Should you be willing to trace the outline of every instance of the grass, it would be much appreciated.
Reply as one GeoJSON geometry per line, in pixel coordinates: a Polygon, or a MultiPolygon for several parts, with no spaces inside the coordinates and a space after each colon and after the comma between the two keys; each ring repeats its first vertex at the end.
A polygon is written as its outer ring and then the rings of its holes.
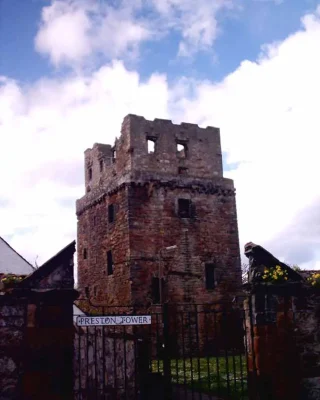
{"type": "MultiPolygon", "coordinates": [[[[247,392],[247,373],[246,360],[245,356],[231,356],[227,357],[218,357],[179,359],[171,360],[171,380],[173,384],[182,385],[190,390],[203,393],[220,396],[223,398],[233,400],[244,400],[248,399],[247,392]]],[[[154,360],[152,363],[152,371],[163,373],[163,364],[162,360],[154,360]]]]}

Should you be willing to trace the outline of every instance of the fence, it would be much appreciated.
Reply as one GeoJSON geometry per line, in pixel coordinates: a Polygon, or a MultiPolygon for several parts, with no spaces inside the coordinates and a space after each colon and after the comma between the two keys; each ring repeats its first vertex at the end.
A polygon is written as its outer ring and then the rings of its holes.
{"type": "Polygon", "coordinates": [[[242,310],[225,304],[166,304],[147,309],[143,307],[91,307],[87,318],[79,317],[78,324],[87,326],[77,326],[75,341],[75,369],[75,399],[81,400],[94,399],[189,399],[216,399],[217,397],[227,399],[247,399],[247,377],[246,338],[244,326],[244,314],[242,310]],[[101,322],[107,325],[90,325],[101,322]],[[97,316],[110,317],[101,319],[97,316]]]}

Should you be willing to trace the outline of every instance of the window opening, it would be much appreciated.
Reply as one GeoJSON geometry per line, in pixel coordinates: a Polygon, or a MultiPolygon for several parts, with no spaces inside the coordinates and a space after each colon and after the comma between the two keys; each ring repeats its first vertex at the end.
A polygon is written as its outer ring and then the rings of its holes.
{"type": "Polygon", "coordinates": [[[83,259],[87,259],[87,250],[86,247],[83,251],[83,259]]]}
{"type": "Polygon", "coordinates": [[[103,165],[104,167],[103,160],[100,160],[100,172],[104,171],[103,170],[103,165]]]}
{"type": "Polygon", "coordinates": [[[115,208],[113,204],[110,204],[108,207],[108,221],[109,223],[113,223],[115,219],[115,208]]]}
{"type": "Polygon", "coordinates": [[[191,200],[187,199],[178,199],[178,211],[179,217],[184,218],[190,218],[191,216],[191,200]]]}
{"type": "Polygon", "coordinates": [[[89,168],[88,171],[88,176],[89,180],[92,180],[92,168],[89,168]]]}
{"type": "MultiPolygon", "coordinates": [[[[159,304],[160,302],[160,292],[159,283],[159,279],[158,277],[154,277],[152,278],[151,289],[151,295],[153,304],[159,304]]],[[[162,277],[161,281],[162,289],[162,295],[164,291],[164,280],[162,277]]]]}
{"type": "Polygon", "coordinates": [[[209,264],[205,264],[205,270],[206,288],[207,290],[211,290],[215,288],[215,265],[211,263],[207,263],[209,264]]]}
{"type": "Polygon", "coordinates": [[[179,167],[178,169],[178,173],[181,175],[186,175],[188,171],[188,168],[184,167],[179,167]]]}
{"type": "Polygon", "coordinates": [[[186,158],[187,156],[187,148],[186,144],[177,142],[177,154],[179,158],[186,158]]]}
{"type": "Polygon", "coordinates": [[[114,266],[113,263],[112,252],[111,250],[107,252],[107,271],[108,275],[112,275],[113,273],[114,266]]]}
{"type": "Polygon", "coordinates": [[[148,150],[148,154],[151,154],[155,152],[155,141],[156,143],[155,139],[147,138],[147,144],[148,150]]]}

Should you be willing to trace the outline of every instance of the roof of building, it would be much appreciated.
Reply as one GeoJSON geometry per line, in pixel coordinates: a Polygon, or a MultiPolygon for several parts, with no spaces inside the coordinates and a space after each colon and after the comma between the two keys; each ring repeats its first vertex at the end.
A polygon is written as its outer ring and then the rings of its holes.
{"type": "Polygon", "coordinates": [[[29,262],[14,249],[10,245],[9,243],[5,241],[1,236],[0,239],[0,274],[8,274],[27,275],[33,272],[35,269],[29,262]]]}
{"type": "Polygon", "coordinates": [[[63,263],[63,261],[66,256],[73,257],[75,250],[75,241],[72,241],[55,255],[48,260],[37,269],[34,270],[32,274],[27,277],[22,283],[21,286],[33,285],[35,281],[39,281],[50,274],[56,268],[59,263],[63,263]]]}

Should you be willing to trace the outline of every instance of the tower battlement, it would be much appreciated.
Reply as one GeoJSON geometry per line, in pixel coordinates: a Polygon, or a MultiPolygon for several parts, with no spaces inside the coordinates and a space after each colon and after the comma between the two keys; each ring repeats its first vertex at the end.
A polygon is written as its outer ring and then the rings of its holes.
{"type": "Polygon", "coordinates": [[[223,174],[222,165],[222,157],[219,128],[212,127],[202,128],[195,124],[185,123],[173,124],[171,120],[157,119],[150,121],[140,116],[129,114],[123,120],[120,137],[115,141],[114,145],[95,143],[92,148],[85,151],[85,177],[86,193],[100,186],[106,187],[121,183],[126,176],[133,176],[137,173],[141,174],[145,173],[196,178],[203,179],[222,178],[223,174]]]}

